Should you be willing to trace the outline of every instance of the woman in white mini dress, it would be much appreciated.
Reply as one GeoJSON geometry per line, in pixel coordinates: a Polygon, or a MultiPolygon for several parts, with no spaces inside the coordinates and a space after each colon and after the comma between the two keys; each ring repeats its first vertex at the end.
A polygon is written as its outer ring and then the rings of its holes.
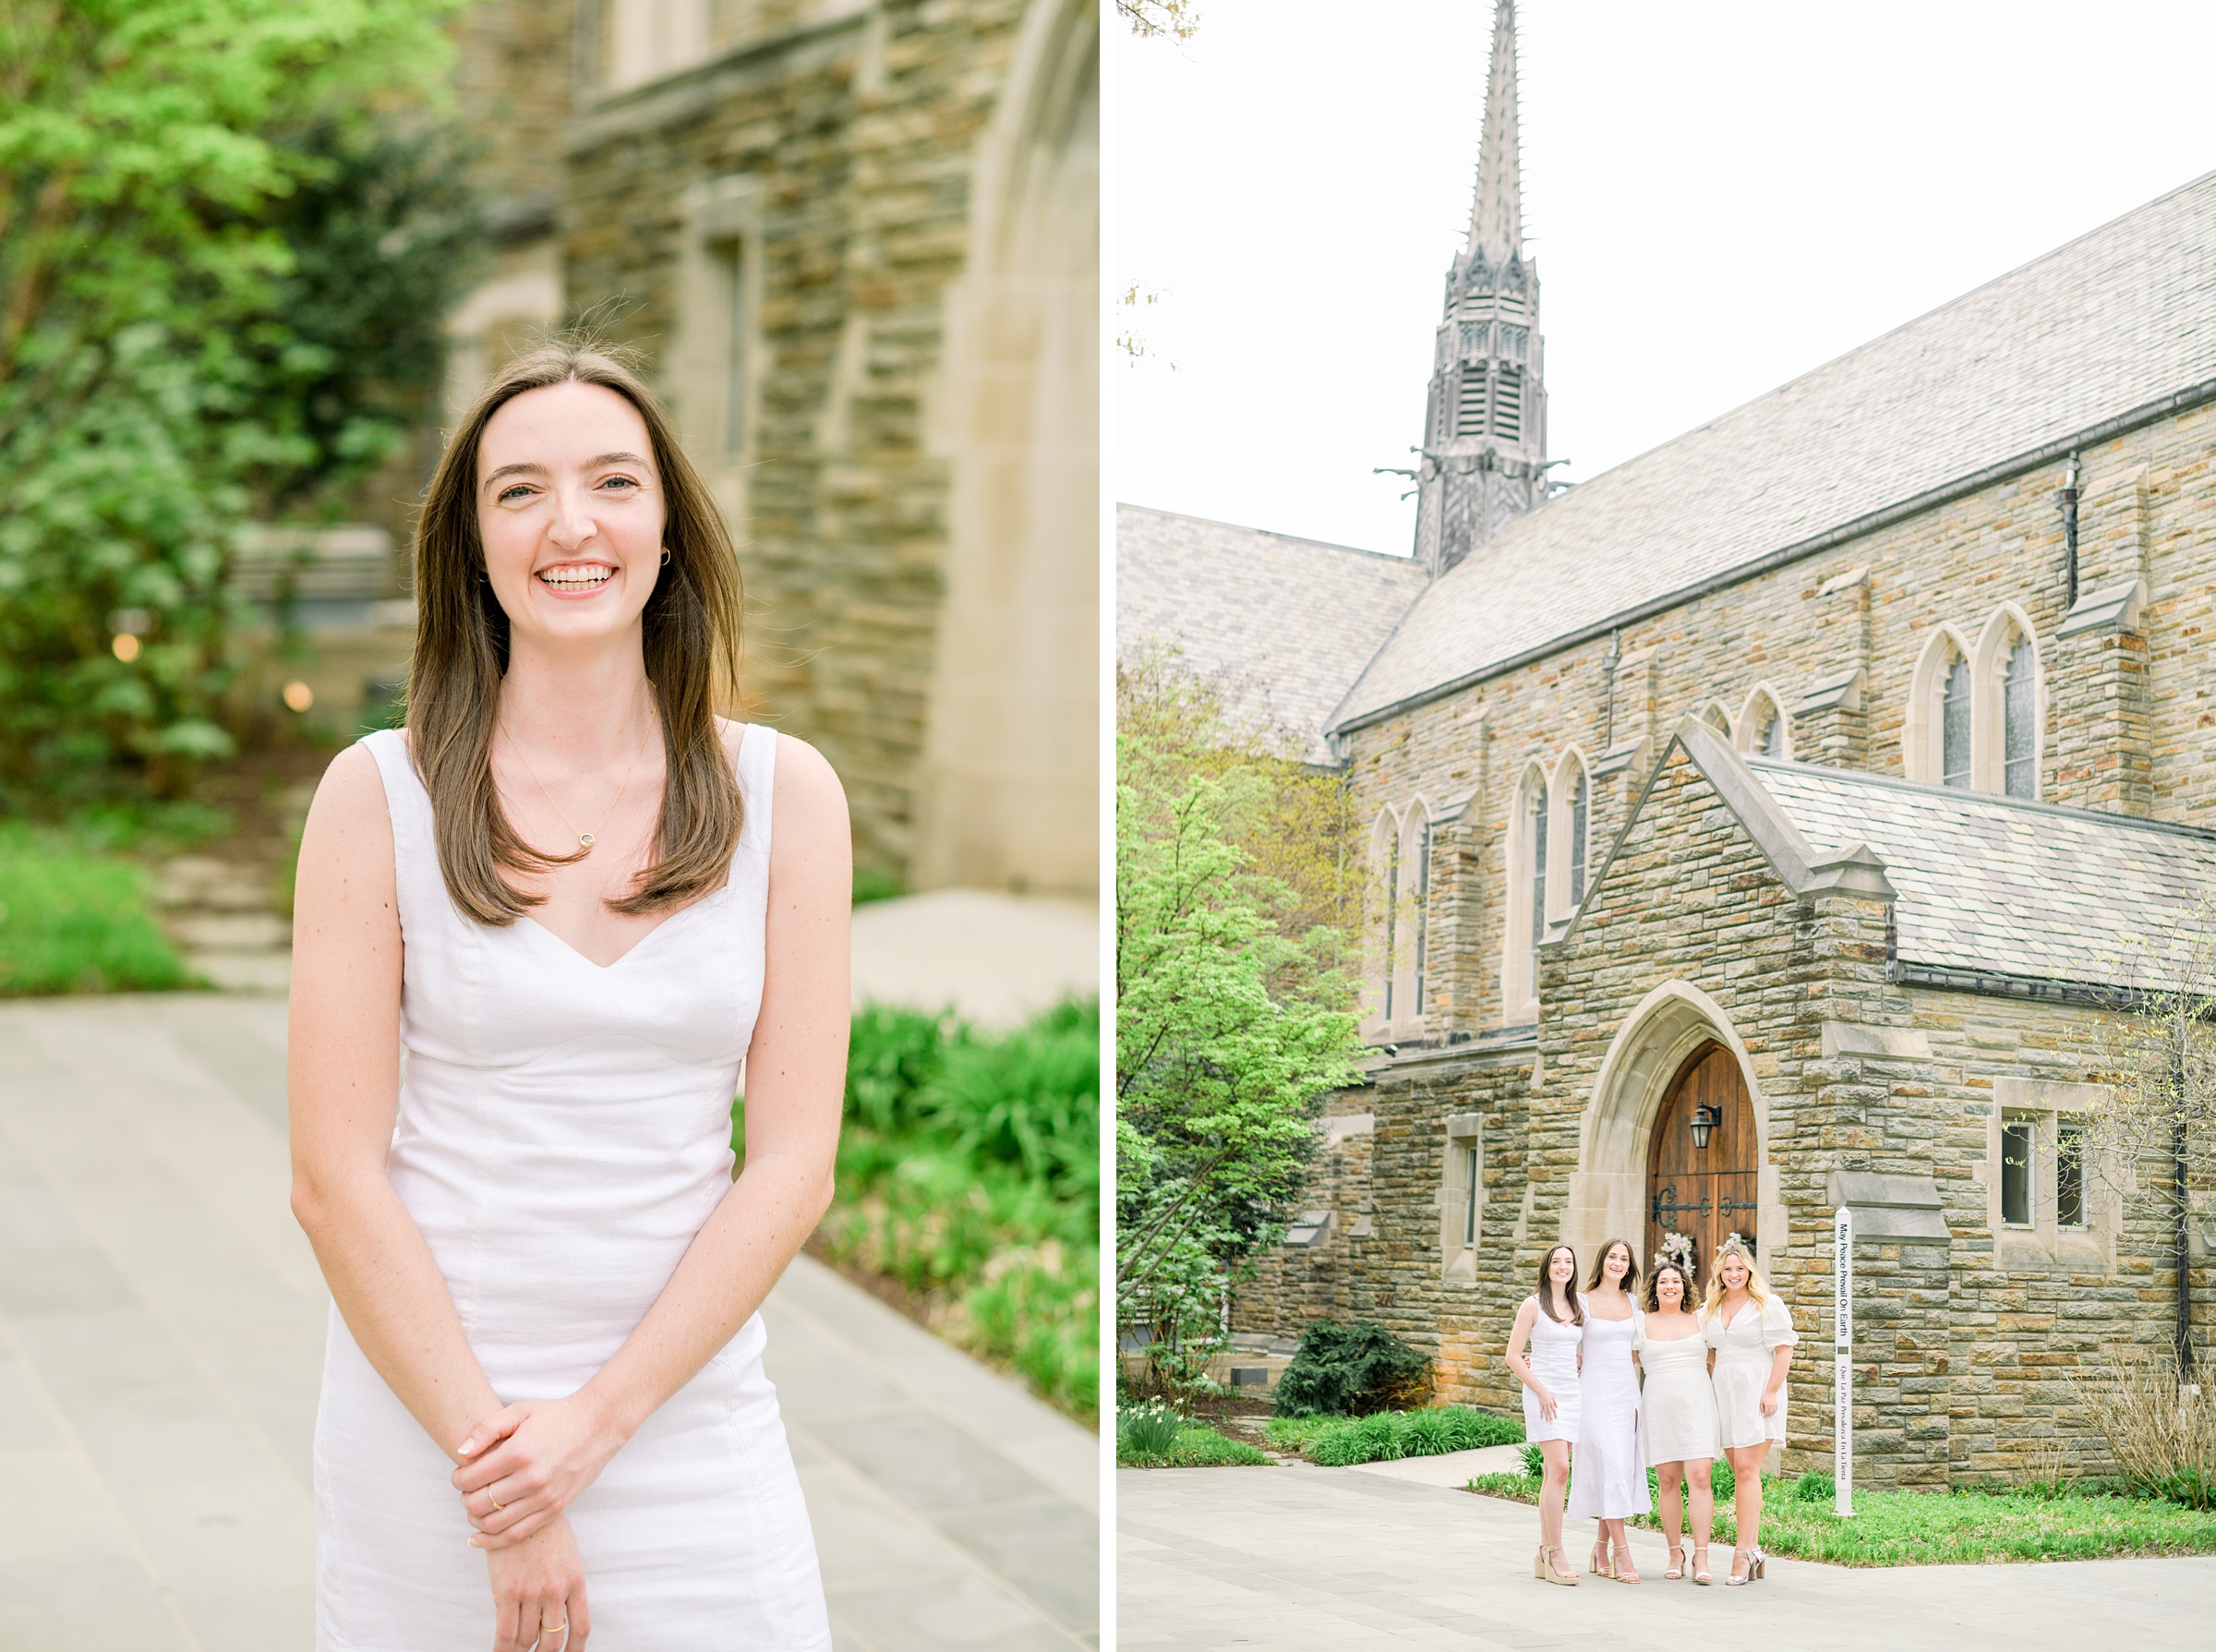
{"type": "Polygon", "coordinates": [[[734,680],[740,609],[736,561],[715,506],[651,394],[622,363],[561,344],[528,354],[497,377],[458,428],[427,494],[416,547],[418,620],[404,730],[376,734],[334,759],[312,804],[299,862],[289,1047],[295,1212],[315,1246],[334,1301],[315,1440],[319,1652],[680,1652],[741,1646],[797,1652],[831,1646],[813,1537],[763,1357],[760,1304],[828,1203],[846,1058],[850,843],[843,794],[825,762],[800,741],[719,721],[713,706],[734,680]],[[747,1159],[734,1182],[730,1111],[744,1063],[747,1159]]]}
{"type": "Polygon", "coordinates": [[[1652,1511],[1639,1424],[1641,1403],[1638,1370],[1633,1357],[1643,1318],[1632,1292],[1638,1270],[1628,1241],[1608,1240],[1587,1283],[1580,1375],[1581,1417],[1567,1511],[1569,1519],[1597,1519],[1600,1530],[1591,1561],[1592,1572],[1629,1584],[1641,1583],[1625,1538],[1624,1518],[1652,1511]]]}
{"type": "Polygon", "coordinates": [[[1713,1520],[1711,1468],[1719,1446],[1716,1400],[1709,1369],[1709,1349],[1692,1306],[1692,1295],[1686,1272],[1677,1261],[1664,1260],[1652,1272],[1636,1352],[1644,1379],[1641,1395],[1641,1425],[1646,1462],[1656,1471],[1660,1496],[1661,1518],[1670,1551],[1666,1580],[1685,1577],[1704,1586],[1713,1581],[1706,1559],[1713,1520]],[[1692,1540],[1692,1564],[1688,1569],[1681,1538],[1684,1505],[1689,1503],[1692,1540]]]}
{"type": "Polygon", "coordinates": [[[1762,1496],[1761,1474],[1771,1447],[1786,1439],[1786,1377],[1797,1336],[1786,1308],[1766,1286],[1745,1248],[1729,1239],[1719,1249],[1702,1312],[1704,1340],[1715,1355],[1712,1380],[1721,1445],[1734,1473],[1737,1540],[1728,1585],[1743,1585],[1762,1578],[1767,1562],[1759,1545],[1762,1496]]]}
{"type": "Polygon", "coordinates": [[[1506,1352],[1506,1362],[1524,1386],[1523,1402],[1527,1442],[1539,1443],[1545,1463],[1539,1506],[1542,1543],[1534,1562],[1534,1576],[1553,1583],[1574,1586],[1578,1576],[1568,1568],[1561,1548],[1564,1501],[1581,1416],[1579,1358],[1586,1320],[1577,1293],[1575,1251],[1560,1243],[1548,1250],[1539,1269],[1537,1291],[1519,1307],[1506,1352]]]}

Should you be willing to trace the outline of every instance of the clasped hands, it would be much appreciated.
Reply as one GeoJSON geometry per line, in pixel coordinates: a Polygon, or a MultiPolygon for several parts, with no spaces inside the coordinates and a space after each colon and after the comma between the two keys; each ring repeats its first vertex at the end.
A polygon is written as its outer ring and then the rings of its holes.
{"type": "Polygon", "coordinates": [[[457,1450],[463,1460],[451,1477],[476,1534],[468,1539],[473,1547],[494,1551],[523,1540],[558,1516],[591,1484],[624,1441],[602,1412],[580,1394],[562,1398],[523,1401],[507,1406],[475,1424],[457,1450]]]}

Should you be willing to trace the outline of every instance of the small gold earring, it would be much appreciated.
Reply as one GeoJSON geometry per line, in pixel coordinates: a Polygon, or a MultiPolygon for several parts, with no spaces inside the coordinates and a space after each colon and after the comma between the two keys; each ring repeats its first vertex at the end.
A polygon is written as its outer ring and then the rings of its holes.
{"type": "Polygon", "coordinates": [[[661,550],[660,561],[662,565],[667,565],[670,562],[672,553],[670,548],[665,547],[661,550]]]}

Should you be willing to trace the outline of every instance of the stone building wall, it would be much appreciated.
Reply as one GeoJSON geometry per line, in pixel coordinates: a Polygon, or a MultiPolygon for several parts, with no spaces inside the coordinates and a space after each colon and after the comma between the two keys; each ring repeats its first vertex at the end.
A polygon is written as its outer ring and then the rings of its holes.
{"type": "MultiPolygon", "coordinates": [[[[757,714],[823,748],[847,786],[860,865],[904,878],[1087,891],[1098,881],[1090,747],[999,810],[1026,816],[974,852],[933,851],[962,801],[931,790],[926,750],[950,681],[945,627],[1030,579],[982,631],[1003,655],[1041,638],[1061,721],[1028,747],[971,724],[969,747],[1019,778],[1091,738],[1097,693],[1090,668],[1097,574],[1093,512],[1018,549],[1018,570],[989,569],[990,592],[948,605],[974,531],[963,527],[962,476],[974,445],[949,430],[949,382],[964,376],[949,325],[983,218],[1005,219],[999,195],[1040,145],[1078,144],[1081,161],[1051,182],[1056,235],[1083,235],[1091,218],[1080,133],[1039,133],[1036,120],[996,144],[1005,99],[1090,109],[1082,76],[1064,77],[1041,36],[1076,32],[1092,15],[1082,3],[885,0],[857,6],[725,6],[717,18],[717,54],[692,68],[593,101],[572,127],[561,221],[567,308],[643,352],[739,532],[750,608],[749,693],[757,714]],[[702,301],[703,249],[710,234],[744,239],[744,298],[702,301]],[[734,348],[724,326],[745,327],[746,412],[729,413],[709,356],[734,348]],[[701,312],[744,304],[746,322],[701,312]]],[[[985,485],[983,515],[1021,513],[1008,497],[1038,443],[993,458],[1017,478],[985,485]]],[[[1001,431],[1027,431],[1035,409],[996,402],[985,409],[1001,431]]],[[[1084,457],[1093,460],[1092,392],[1082,386],[1084,457]]],[[[1032,683],[1027,706],[1054,697],[1032,683]]]]}
{"type": "MultiPolygon", "coordinates": [[[[1644,1176],[1645,1131],[1601,1079],[1613,1050],[1619,1073],[1664,983],[1729,1031],[1751,1081],[1763,1164],[1762,1262],[1803,1338],[1788,1381],[1788,1469],[1824,1465],[1831,1447],[1831,1219],[1845,1172],[1930,1186],[1945,1237],[1864,1238],[1858,1246],[1857,1472],[1872,1484],[1940,1486],[2020,1474],[2026,1441],[2054,1432],[2076,1440],[2085,1466],[2103,1465],[2078,1383],[2117,1345],[2167,1345],[2174,1291],[2168,1229],[2148,1204],[2099,1192],[2090,1232],[1999,1230],[1993,1166],[2000,1109],[2083,1108],[2103,1072],[2102,1014],[2088,1007],[1911,988],[1888,980],[1885,901],[1844,894],[1796,899],[1683,749],[1674,750],[1578,924],[1544,950],[1541,986],[1547,1014],[1530,1043],[1404,1050],[1333,1105],[1374,1115],[1367,1186],[1334,1194],[1366,1198],[1374,1233],[1314,1258],[1280,1252],[1239,1306],[1239,1327],[1290,1335],[1326,1301],[1335,1317],[1379,1322],[1433,1355],[1439,1398],[1512,1410],[1520,1400],[1501,1352],[1548,1245],[1568,1236],[1588,1267],[1602,1237],[1627,1236],[1644,1249],[1644,1221],[1596,1212],[1609,1176],[1644,1176]],[[1449,1278],[1439,1224],[1450,1118],[1483,1116],[1481,1237],[1468,1278],[1449,1278]]],[[[2203,1301],[2213,1283],[2198,1250],[2192,1287],[2203,1301]]]]}
{"type": "Polygon", "coordinates": [[[2084,450],[2079,544],[2081,597],[2143,576],[2147,599],[2097,628],[2064,636],[2064,530],[2053,495],[2065,478],[2060,462],[2004,480],[1788,565],[1748,577],[1620,631],[1612,673],[1609,638],[1596,638],[1346,735],[1358,819],[1419,797],[1436,813],[1443,801],[1467,800],[1442,844],[1463,881],[1433,881],[1434,958],[1424,1020],[1372,1029],[1378,1040],[1439,1039],[1503,1024],[1500,974],[1508,887],[1506,821],[1527,764],[1553,766],[1572,747],[1594,768],[1590,862],[1596,865],[1668,731],[1685,715],[1718,699],[1736,716],[1758,682],[1773,688],[1789,717],[1805,689],[1844,671],[1861,670],[1858,709],[1792,717],[1793,756],[1901,775],[1912,677],[1934,626],[1954,624],[1970,644],[2005,602],[2017,606],[2035,630],[2045,687],[2042,800],[2204,824],[2216,807],[2216,683],[2198,653],[2216,632],[2216,407],[2204,404],[2084,450]]]}

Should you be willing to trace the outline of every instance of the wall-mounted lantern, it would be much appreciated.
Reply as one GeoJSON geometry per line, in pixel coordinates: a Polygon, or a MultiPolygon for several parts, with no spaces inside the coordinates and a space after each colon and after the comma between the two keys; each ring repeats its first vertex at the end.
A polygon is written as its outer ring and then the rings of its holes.
{"type": "Polygon", "coordinates": [[[1696,1151],[1704,1151],[1707,1148],[1711,1133],[1720,1121],[1720,1111],[1704,1103],[1696,1106],[1689,1122],[1696,1151]]]}

